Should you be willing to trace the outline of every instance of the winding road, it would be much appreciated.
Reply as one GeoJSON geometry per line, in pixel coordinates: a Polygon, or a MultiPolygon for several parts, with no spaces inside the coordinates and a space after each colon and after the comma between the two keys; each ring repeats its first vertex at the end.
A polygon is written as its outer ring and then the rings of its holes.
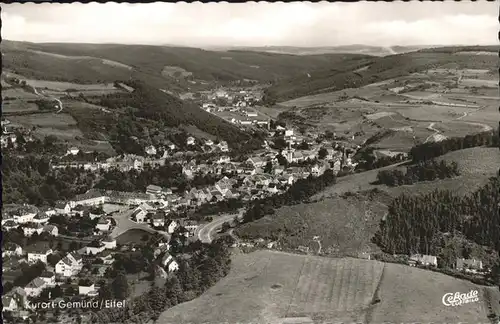
{"type": "Polygon", "coordinates": [[[195,234],[202,243],[210,243],[213,239],[216,233],[222,226],[226,222],[231,222],[235,216],[241,217],[243,214],[242,212],[238,213],[228,214],[220,216],[214,216],[212,222],[199,226],[196,231],[195,234]]]}
{"type": "Polygon", "coordinates": [[[44,94],[39,93],[36,87],[32,86],[33,89],[35,94],[42,97],[47,98],[47,97],[58,102],[59,106],[58,112],[57,110],[56,113],[60,113],[63,109],[63,105],[61,100],[57,98],[52,96],[48,96],[44,94]]]}

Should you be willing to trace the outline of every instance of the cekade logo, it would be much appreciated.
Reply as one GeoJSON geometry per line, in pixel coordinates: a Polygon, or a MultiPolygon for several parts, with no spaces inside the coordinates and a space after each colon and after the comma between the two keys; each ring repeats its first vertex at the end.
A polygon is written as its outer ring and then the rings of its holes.
{"type": "Polygon", "coordinates": [[[479,301],[478,294],[480,293],[476,290],[472,290],[466,294],[457,292],[455,293],[446,293],[442,298],[442,303],[446,306],[457,306],[465,304],[479,301]]]}

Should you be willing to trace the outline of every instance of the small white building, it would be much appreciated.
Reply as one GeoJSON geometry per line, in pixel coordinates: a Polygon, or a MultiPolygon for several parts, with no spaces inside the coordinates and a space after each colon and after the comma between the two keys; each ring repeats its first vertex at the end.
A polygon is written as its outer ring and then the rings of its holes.
{"type": "Polygon", "coordinates": [[[111,250],[116,248],[117,246],[117,244],[116,239],[113,238],[109,236],[102,241],[102,242],[104,245],[106,250],[107,249],[111,249],[111,250]]]}
{"type": "Polygon", "coordinates": [[[170,234],[172,234],[179,225],[175,220],[169,220],[167,223],[167,232],[170,234]]]}
{"type": "Polygon", "coordinates": [[[166,268],[167,272],[173,272],[178,270],[179,269],[179,265],[178,264],[172,256],[167,252],[163,257],[161,262],[163,267],[166,268]]]}
{"type": "Polygon", "coordinates": [[[53,272],[45,271],[38,277],[45,281],[46,285],[50,287],[54,287],[56,284],[55,273],[53,272]]]}
{"type": "Polygon", "coordinates": [[[437,258],[436,256],[428,255],[415,254],[410,257],[410,261],[412,261],[425,266],[437,266],[437,258]]]}
{"type": "Polygon", "coordinates": [[[145,149],[146,154],[151,155],[155,155],[157,154],[157,150],[156,150],[155,146],[151,145],[149,147],[148,145],[145,149]]]}
{"type": "Polygon", "coordinates": [[[102,232],[106,232],[110,230],[112,223],[111,225],[111,220],[107,219],[100,219],[96,225],[95,228],[100,231],[102,232]]]}
{"type": "Polygon", "coordinates": [[[104,251],[105,249],[106,248],[104,244],[100,242],[92,242],[92,243],[85,247],[85,253],[88,255],[96,255],[104,251]]]}
{"type": "Polygon", "coordinates": [[[46,232],[52,236],[58,237],[58,227],[54,225],[48,224],[50,225],[45,225],[43,228],[43,232],[46,232]]]}
{"type": "Polygon", "coordinates": [[[66,215],[70,213],[71,211],[71,207],[69,203],[67,202],[62,202],[62,201],[56,203],[55,210],[57,214],[61,214],[66,215]]]}
{"type": "Polygon", "coordinates": [[[80,151],[77,147],[72,147],[67,150],[67,155],[73,155],[73,156],[77,155],[80,151]]]}
{"type": "Polygon", "coordinates": [[[94,284],[92,284],[88,286],[84,285],[79,285],[78,292],[79,290],[79,295],[93,296],[97,295],[97,292],[94,284]]]}
{"type": "Polygon", "coordinates": [[[77,275],[82,269],[83,265],[83,261],[80,255],[73,253],[69,253],[55,265],[55,273],[61,275],[65,277],[71,277],[77,275]]]}
{"type": "Polygon", "coordinates": [[[31,297],[34,297],[39,296],[43,289],[44,289],[48,286],[47,285],[45,281],[38,277],[34,279],[24,288],[24,289],[27,295],[31,297]]]}
{"type": "Polygon", "coordinates": [[[47,263],[47,259],[48,255],[52,254],[52,249],[45,249],[36,247],[28,251],[27,256],[29,264],[30,263],[35,263],[39,261],[44,262],[42,263],[47,263]]]}
{"type": "Polygon", "coordinates": [[[190,136],[190,137],[187,138],[186,144],[190,146],[190,145],[194,145],[195,143],[195,138],[190,136]]]}

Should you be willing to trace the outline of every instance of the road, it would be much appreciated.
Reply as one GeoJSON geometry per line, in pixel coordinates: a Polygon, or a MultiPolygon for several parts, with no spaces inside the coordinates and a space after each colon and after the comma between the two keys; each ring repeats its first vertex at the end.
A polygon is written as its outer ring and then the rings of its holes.
{"type": "Polygon", "coordinates": [[[113,238],[115,238],[129,230],[134,229],[138,229],[146,231],[150,233],[159,233],[168,237],[168,233],[162,231],[158,231],[152,228],[147,224],[136,223],[129,218],[133,214],[133,210],[124,210],[126,211],[117,212],[112,216],[116,223],[116,227],[113,230],[110,235],[113,238]]]}
{"type": "Polygon", "coordinates": [[[60,113],[63,109],[63,105],[60,99],[57,98],[52,96],[48,96],[44,94],[40,94],[36,88],[37,87],[32,86],[33,89],[35,94],[39,96],[47,98],[48,97],[53,100],[57,101],[59,105],[59,108],[57,112],[56,110],[56,113],[60,113]]]}
{"type": "Polygon", "coordinates": [[[195,234],[202,243],[210,243],[213,239],[213,237],[217,231],[217,230],[221,228],[224,222],[231,222],[234,218],[234,217],[238,215],[242,215],[242,213],[238,214],[228,214],[220,216],[213,216],[213,221],[209,223],[199,226],[195,234]]]}

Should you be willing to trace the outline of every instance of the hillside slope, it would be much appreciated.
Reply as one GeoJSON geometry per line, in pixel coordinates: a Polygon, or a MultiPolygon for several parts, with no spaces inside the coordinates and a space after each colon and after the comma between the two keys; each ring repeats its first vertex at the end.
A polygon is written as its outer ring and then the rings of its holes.
{"type": "Polygon", "coordinates": [[[451,63],[458,68],[479,69],[495,69],[498,65],[498,57],[490,54],[498,52],[498,48],[493,46],[486,46],[482,47],[461,47],[424,49],[419,51],[382,57],[367,58],[354,61],[348,61],[334,69],[319,70],[304,76],[293,77],[276,83],[266,90],[265,100],[270,104],[289,100],[305,96],[351,88],[355,88],[374,83],[445,65],[451,63]]]}
{"type": "Polygon", "coordinates": [[[468,282],[438,273],[396,264],[386,264],[376,261],[346,258],[326,258],[269,251],[257,251],[252,253],[235,255],[230,273],[200,297],[192,301],[175,306],[161,314],[157,324],[240,323],[278,324],[289,323],[376,323],[389,322],[393,323],[410,322],[488,322],[488,312],[487,305],[491,298],[498,298],[498,290],[490,290],[490,294],[485,293],[487,289],[468,282]],[[456,307],[444,307],[441,301],[443,294],[450,292],[468,293],[472,288],[479,291],[480,301],[456,307]],[[380,303],[373,305],[372,301],[378,298],[380,303]]]}
{"type": "Polygon", "coordinates": [[[28,43],[4,40],[1,45],[4,56],[4,67],[23,75],[50,80],[56,79],[62,81],[78,79],[82,83],[100,80],[113,81],[128,76],[157,83],[173,83],[171,78],[162,76],[163,68],[168,67],[185,71],[197,80],[216,81],[230,81],[248,79],[266,82],[307,73],[313,70],[328,68],[346,60],[356,60],[369,57],[365,55],[349,54],[330,54],[301,56],[248,51],[208,51],[196,48],[140,45],[97,44],[28,43]]]}
{"type": "MultiPolygon", "coordinates": [[[[395,46],[389,47],[364,45],[360,44],[353,44],[355,45],[333,46],[309,47],[279,46],[251,47],[238,47],[239,50],[275,53],[285,54],[302,55],[325,54],[361,54],[375,56],[382,56],[391,55],[414,51],[427,47],[429,46],[395,46]]],[[[219,50],[227,50],[232,48],[213,48],[219,50]]]]}
{"type": "Polygon", "coordinates": [[[156,124],[153,128],[178,130],[183,129],[187,126],[193,126],[202,131],[226,141],[233,147],[244,145],[254,138],[248,133],[241,130],[232,124],[205,111],[191,103],[185,102],[173,96],[151,86],[142,81],[133,80],[126,83],[136,90],[131,93],[119,93],[107,96],[101,101],[100,105],[112,109],[108,114],[98,110],[91,114],[88,109],[82,109],[77,105],[69,111],[77,121],[79,126],[85,133],[90,134],[100,132],[106,133],[117,127],[113,133],[136,136],[143,133],[142,128],[147,127],[151,124],[156,124]],[[141,125],[136,124],[139,120],[141,125]]]}

